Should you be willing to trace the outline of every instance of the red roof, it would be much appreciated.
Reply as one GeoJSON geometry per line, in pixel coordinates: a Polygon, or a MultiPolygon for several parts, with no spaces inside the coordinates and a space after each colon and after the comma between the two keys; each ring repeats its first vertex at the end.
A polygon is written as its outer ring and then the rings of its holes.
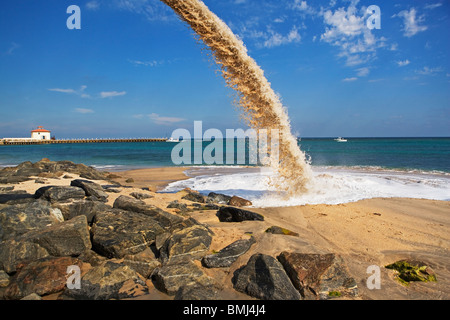
{"type": "Polygon", "coordinates": [[[38,129],[30,131],[33,132],[51,132],[48,130],[43,129],[43,128],[42,126],[38,126],[38,129]]]}

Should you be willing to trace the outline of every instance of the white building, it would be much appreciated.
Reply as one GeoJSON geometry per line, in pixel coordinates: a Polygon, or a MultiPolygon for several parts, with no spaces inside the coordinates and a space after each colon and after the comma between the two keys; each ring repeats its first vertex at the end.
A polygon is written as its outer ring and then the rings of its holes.
{"type": "Polygon", "coordinates": [[[42,126],[37,126],[39,127],[35,130],[32,130],[31,133],[31,139],[44,140],[50,140],[51,138],[51,133],[49,130],[45,130],[42,126]]]}

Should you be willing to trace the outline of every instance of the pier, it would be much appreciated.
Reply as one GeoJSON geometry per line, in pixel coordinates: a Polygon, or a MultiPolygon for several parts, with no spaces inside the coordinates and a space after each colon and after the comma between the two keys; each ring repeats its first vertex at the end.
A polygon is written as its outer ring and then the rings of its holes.
{"type": "Polygon", "coordinates": [[[98,138],[96,139],[71,139],[49,140],[27,139],[0,139],[0,145],[32,145],[55,144],[70,144],[93,143],[130,143],[153,142],[163,142],[167,141],[167,138],[135,138],[117,139],[113,138],[103,139],[98,138]]]}

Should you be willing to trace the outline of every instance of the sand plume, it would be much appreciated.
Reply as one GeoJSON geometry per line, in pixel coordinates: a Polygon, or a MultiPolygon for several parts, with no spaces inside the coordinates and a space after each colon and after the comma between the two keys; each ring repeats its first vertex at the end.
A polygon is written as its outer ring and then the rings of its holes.
{"type": "Polygon", "coordinates": [[[243,117],[251,128],[256,130],[265,129],[269,130],[274,129],[279,130],[279,160],[271,161],[270,165],[277,174],[274,184],[281,191],[286,191],[291,194],[305,193],[307,184],[311,176],[311,171],[304,154],[298,146],[296,137],[292,136],[288,115],[280,100],[271,87],[262,70],[251,57],[247,54],[247,50],[242,41],[238,39],[227,25],[213,13],[207,7],[201,0],[160,0],[170,7],[194,30],[198,37],[210,50],[216,63],[219,67],[228,86],[235,90],[238,95],[237,103],[243,112],[243,117]]]}

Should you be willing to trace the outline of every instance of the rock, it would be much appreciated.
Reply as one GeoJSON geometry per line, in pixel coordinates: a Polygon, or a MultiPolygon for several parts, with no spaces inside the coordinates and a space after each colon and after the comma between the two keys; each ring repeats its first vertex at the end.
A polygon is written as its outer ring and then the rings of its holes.
{"type": "Polygon", "coordinates": [[[221,250],[217,253],[203,257],[202,261],[202,265],[208,268],[212,268],[227,267],[231,266],[238,258],[249,250],[251,246],[255,243],[255,239],[252,237],[249,239],[238,240],[229,245],[221,250]]]}
{"type": "Polygon", "coordinates": [[[0,288],[2,288],[7,287],[10,281],[9,282],[9,277],[7,273],[5,271],[1,270],[0,271],[0,288]]]}
{"type": "Polygon", "coordinates": [[[268,233],[284,235],[293,236],[298,237],[299,235],[299,234],[294,232],[287,229],[276,226],[272,226],[265,231],[267,233],[268,233]]]}
{"type": "Polygon", "coordinates": [[[428,266],[424,262],[416,260],[401,260],[387,266],[384,268],[396,270],[397,272],[396,278],[403,284],[408,284],[412,281],[426,282],[430,281],[437,282],[436,276],[433,270],[428,266]]]}
{"type": "Polygon", "coordinates": [[[252,297],[263,300],[297,300],[301,299],[301,295],[292,284],[282,265],[274,258],[270,256],[262,254],[254,254],[249,260],[246,265],[235,271],[232,281],[235,289],[240,292],[245,293],[252,297]]]}
{"type": "Polygon", "coordinates": [[[116,174],[111,174],[113,173],[109,174],[108,173],[107,178],[111,180],[114,179],[119,179],[122,177],[116,174]]]}
{"type": "Polygon", "coordinates": [[[124,181],[127,183],[134,183],[135,182],[133,178],[129,178],[124,181]]]}
{"type": "Polygon", "coordinates": [[[42,300],[42,297],[36,294],[37,293],[34,293],[30,294],[20,300],[42,300]]]}
{"type": "Polygon", "coordinates": [[[156,288],[165,293],[172,296],[176,294],[180,288],[187,286],[197,286],[206,287],[214,284],[212,279],[205,275],[201,269],[196,264],[190,260],[185,260],[183,261],[171,262],[171,261],[156,270],[155,271],[152,277],[153,282],[156,288]]]}
{"type": "Polygon", "coordinates": [[[0,192],[9,192],[14,190],[15,186],[10,186],[6,187],[0,187],[0,192]]]}
{"type": "Polygon", "coordinates": [[[48,182],[47,180],[42,178],[39,178],[35,180],[35,183],[38,184],[47,184],[48,182]]]}
{"type": "Polygon", "coordinates": [[[84,190],[86,195],[87,196],[91,196],[95,197],[100,200],[98,201],[106,202],[109,196],[104,190],[101,185],[98,184],[91,181],[78,179],[76,180],[71,181],[71,186],[78,187],[84,190]]]}
{"type": "Polygon", "coordinates": [[[232,197],[223,194],[219,194],[212,192],[208,194],[207,201],[208,203],[212,203],[223,204],[228,205],[230,200],[232,197]]]}
{"type": "Polygon", "coordinates": [[[121,299],[134,298],[148,293],[148,289],[143,278],[128,266],[117,261],[113,261],[109,260],[89,270],[81,279],[81,289],[65,289],[63,296],[77,300],[100,300],[121,299]]]}
{"type": "Polygon", "coordinates": [[[186,193],[187,194],[180,199],[182,199],[194,202],[203,203],[207,202],[206,201],[206,197],[195,191],[189,189],[185,189],[182,191],[186,193]]]}
{"type": "Polygon", "coordinates": [[[49,203],[45,201],[33,201],[35,202],[25,204],[13,205],[7,207],[0,210],[0,240],[13,239],[32,230],[36,230],[44,228],[49,225],[64,221],[61,210],[50,207],[49,203]]]}
{"type": "Polygon", "coordinates": [[[84,199],[86,195],[84,190],[80,188],[71,186],[50,186],[46,187],[43,187],[37,190],[35,194],[36,199],[42,198],[47,200],[53,203],[56,202],[61,202],[74,199],[84,199]]]}
{"type": "Polygon", "coordinates": [[[199,284],[192,284],[190,285],[186,285],[180,288],[175,295],[174,300],[189,300],[200,301],[217,300],[221,300],[219,292],[220,289],[212,285],[208,285],[204,286],[199,284]]]}
{"type": "Polygon", "coordinates": [[[8,176],[4,177],[0,177],[0,184],[15,184],[26,181],[33,180],[29,177],[23,176],[8,176]]]}
{"type": "Polygon", "coordinates": [[[334,254],[310,254],[283,252],[277,258],[282,264],[294,285],[305,299],[328,299],[340,296],[348,296],[353,297],[357,295],[357,288],[356,281],[350,277],[347,269],[344,264],[342,259],[334,254]]]}
{"type": "Polygon", "coordinates": [[[86,216],[88,223],[91,224],[96,214],[103,212],[107,210],[111,209],[111,207],[99,201],[84,200],[77,199],[66,202],[60,203],[53,203],[52,206],[54,208],[58,208],[61,212],[65,220],[69,220],[75,217],[82,215],[86,216]]]}
{"type": "Polygon", "coordinates": [[[193,209],[190,211],[195,210],[202,210],[200,211],[209,210],[218,210],[220,207],[217,205],[213,203],[199,204],[201,203],[193,203],[192,205],[193,209]]]}
{"type": "Polygon", "coordinates": [[[67,282],[67,268],[74,265],[79,267],[81,269],[86,268],[81,261],[75,258],[67,257],[53,258],[55,257],[49,257],[30,262],[31,263],[24,265],[19,265],[17,273],[10,278],[10,282],[5,291],[5,298],[15,300],[20,299],[34,293],[42,296],[62,291],[65,287],[67,282]]]}
{"type": "Polygon", "coordinates": [[[10,192],[0,194],[0,204],[6,204],[11,205],[29,203],[34,201],[34,195],[30,194],[25,191],[22,191],[18,190],[16,191],[8,191],[10,192]]]}
{"type": "Polygon", "coordinates": [[[139,200],[141,200],[153,198],[153,196],[148,194],[135,192],[131,192],[133,193],[130,193],[130,197],[131,196],[139,200]]]}
{"type": "Polygon", "coordinates": [[[188,208],[186,204],[185,203],[181,203],[177,200],[174,200],[168,204],[167,208],[171,209],[178,209],[180,213],[184,213],[191,212],[192,210],[188,208]]]}
{"type": "Polygon", "coordinates": [[[124,196],[119,196],[115,201],[113,207],[119,209],[130,211],[138,213],[154,218],[159,224],[165,228],[171,228],[175,224],[179,223],[184,220],[182,218],[171,214],[157,207],[152,205],[148,205],[144,202],[130,197],[124,196]]]}
{"type": "Polygon", "coordinates": [[[28,263],[32,261],[47,257],[49,256],[49,254],[46,249],[45,249],[38,244],[21,240],[20,241],[12,240],[7,240],[0,243],[0,268],[4,270],[8,273],[16,272],[17,266],[22,263],[28,263]]]}
{"type": "Polygon", "coordinates": [[[81,254],[85,251],[91,248],[91,243],[86,216],[82,215],[61,223],[52,225],[43,229],[36,231],[32,231],[22,236],[25,240],[39,244],[41,247],[46,249],[49,254],[56,257],[69,256],[77,256],[81,254]]]}
{"type": "Polygon", "coordinates": [[[95,251],[91,250],[87,250],[77,257],[79,258],[78,259],[89,264],[94,267],[99,265],[103,263],[103,262],[107,260],[108,259],[96,253],[95,251]]]}
{"type": "Polygon", "coordinates": [[[122,258],[127,255],[139,253],[151,245],[154,241],[157,235],[165,231],[158,222],[151,217],[142,214],[116,209],[110,209],[110,210],[100,213],[95,216],[91,230],[93,250],[104,256],[111,258],[122,258]]]}
{"type": "Polygon", "coordinates": [[[57,172],[42,172],[38,174],[38,177],[41,178],[58,179],[65,174],[63,173],[65,172],[59,171],[57,172]]]}
{"type": "Polygon", "coordinates": [[[161,263],[157,260],[150,248],[146,248],[145,250],[137,254],[133,255],[128,255],[124,257],[123,263],[131,268],[137,272],[141,275],[146,279],[150,277],[153,272],[156,268],[160,267],[161,263]]]}
{"type": "Polygon", "coordinates": [[[249,211],[233,207],[222,207],[218,210],[217,214],[219,221],[224,222],[232,222],[253,221],[264,221],[264,217],[262,215],[249,211]]]}
{"type": "Polygon", "coordinates": [[[178,259],[197,259],[203,257],[208,251],[212,241],[212,232],[204,226],[199,224],[197,224],[192,226],[173,232],[160,249],[160,257],[163,262],[169,260],[175,261],[178,259]]]}
{"type": "Polygon", "coordinates": [[[107,187],[109,188],[104,188],[105,192],[110,193],[120,193],[122,190],[115,187],[107,187]]]}
{"type": "Polygon", "coordinates": [[[242,207],[251,206],[252,204],[252,202],[248,200],[241,198],[237,196],[233,196],[229,201],[228,205],[236,207],[242,207]]]}

